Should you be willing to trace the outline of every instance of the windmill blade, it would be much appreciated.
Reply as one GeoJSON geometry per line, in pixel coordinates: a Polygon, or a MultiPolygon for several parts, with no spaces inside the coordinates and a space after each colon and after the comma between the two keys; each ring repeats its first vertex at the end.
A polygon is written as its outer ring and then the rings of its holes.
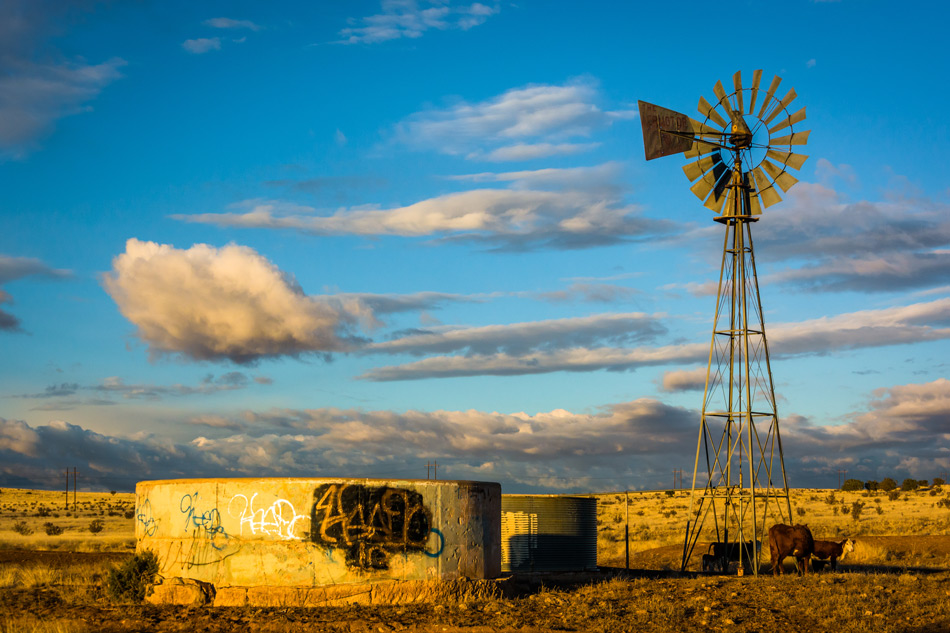
{"type": "Polygon", "coordinates": [[[746,207],[749,215],[760,215],[762,211],[761,202],[760,204],[758,193],[751,178],[751,176],[748,172],[743,174],[743,178],[746,207]]]}
{"type": "Polygon", "coordinates": [[[802,145],[806,144],[810,133],[810,129],[809,131],[797,132],[774,139],[770,139],[770,145],[802,145]]]}
{"type": "Polygon", "coordinates": [[[800,110],[789,116],[773,127],[769,129],[770,134],[772,134],[796,123],[800,122],[806,118],[806,108],[803,106],[800,110]]]}
{"type": "Polygon", "coordinates": [[[736,116],[721,81],[718,81],[714,87],[714,92],[718,99],[720,104],[725,110],[731,120],[735,120],[736,116]]]}
{"type": "Polygon", "coordinates": [[[701,200],[705,200],[709,194],[723,177],[727,169],[721,158],[721,154],[716,154],[716,159],[713,165],[713,169],[707,172],[691,187],[691,191],[701,200]]]}
{"type": "Polygon", "coordinates": [[[781,201],[781,198],[761,168],[757,166],[752,172],[760,198],[765,209],[781,201]]]}
{"type": "Polygon", "coordinates": [[[698,108],[699,112],[719,125],[723,128],[727,128],[727,123],[717,111],[701,96],[699,101],[698,108]]]}
{"type": "Polygon", "coordinates": [[[750,115],[753,113],[758,94],[760,81],[762,74],[762,70],[760,69],[753,72],[753,82],[751,90],[750,102],[748,112],[750,115]]]}
{"type": "Polygon", "coordinates": [[[720,146],[700,141],[695,141],[688,151],[684,152],[684,157],[689,158],[696,158],[719,150],[720,146]]]}
{"type": "Polygon", "coordinates": [[[761,165],[777,185],[786,193],[798,180],[768,160],[766,159],[762,161],[761,165]]]}
{"type": "Polygon", "coordinates": [[[737,71],[733,77],[737,106],[736,108],[737,112],[741,114],[744,110],[743,101],[743,93],[741,81],[741,71],[737,71]]]}
{"type": "MultiPolygon", "coordinates": [[[[721,215],[726,199],[731,196],[727,195],[717,194],[716,189],[707,199],[703,205],[716,213],[721,215]]],[[[731,194],[731,190],[727,193],[731,194]]]]}
{"type": "Polygon", "coordinates": [[[722,163],[721,158],[718,154],[704,157],[696,161],[682,167],[685,174],[690,181],[694,181],[703,175],[707,171],[713,167],[717,161],[722,163]]]}
{"type": "Polygon", "coordinates": [[[776,160],[789,167],[799,170],[809,156],[771,149],[767,152],[767,156],[776,160]]]}
{"type": "Polygon", "coordinates": [[[780,113],[785,110],[790,103],[798,96],[792,87],[789,91],[772,111],[768,117],[763,121],[767,125],[780,113]]]}
{"type": "Polygon", "coordinates": [[[764,99],[762,106],[757,116],[761,120],[775,92],[782,80],[779,76],[775,76],[772,81],[764,99]]]}

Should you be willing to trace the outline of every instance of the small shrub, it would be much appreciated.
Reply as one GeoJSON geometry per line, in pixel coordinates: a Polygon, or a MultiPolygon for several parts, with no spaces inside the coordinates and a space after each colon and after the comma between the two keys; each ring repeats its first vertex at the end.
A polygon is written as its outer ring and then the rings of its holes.
{"type": "Polygon", "coordinates": [[[55,536],[60,535],[64,532],[64,528],[55,524],[51,522],[46,522],[44,525],[45,533],[50,536],[55,536]]]}
{"type": "Polygon", "coordinates": [[[667,496],[668,497],[673,497],[675,494],[675,490],[666,490],[665,493],[667,496]]]}
{"type": "Polygon", "coordinates": [[[804,517],[806,513],[805,509],[800,506],[796,508],[796,512],[799,517],[804,517]]]}
{"type": "Polygon", "coordinates": [[[876,505],[875,508],[878,515],[882,515],[884,511],[883,512],[883,508],[879,505],[876,505]]]}
{"type": "Polygon", "coordinates": [[[825,499],[825,503],[829,505],[835,505],[837,502],[835,495],[833,490],[825,499]]]}
{"type": "Polygon", "coordinates": [[[27,536],[33,534],[34,530],[30,528],[26,522],[21,520],[14,523],[13,527],[13,531],[20,535],[27,536]]]}
{"type": "Polygon", "coordinates": [[[918,481],[913,479],[908,478],[904,480],[901,486],[901,491],[913,491],[917,489],[918,485],[918,481]]]}
{"type": "Polygon", "coordinates": [[[123,516],[124,516],[125,519],[130,519],[134,518],[135,514],[134,510],[126,510],[123,516]]]}
{"type": "Polygon", "coordinates": [[[96,534],[102,532],[105,526],[103,521],[99,519],[94,519],[96,520],[91,521],[88,527],[89,532],[96,534]]]}
{"type": "Polygon", "coordinates": [[[851,516],[854,521],[859,521],[863,510],[866,504],[855,499],[851,507],[851,516]]]}
{"type": "Polygon", "coordinates": [[[850,512],[852,508],[846,505],[842,505],[840,509],[841,509],[841,514],[846,515],[850,514],[850,512]]]}
{"type": "Polygon", "coordinates": [[[839,506],[835,505],[832,509],[833,509],[833,515],[836,516],[839,514],[839,506]]]}
{"type": "Polygon", "coordinates": [[[152,582],[159,569],[157,556],[152,551],[146,551],[132,557],[121,565],[110,570],[107,580],[107,590],[110,597],[116,601],[125,602],[142,602],[145,598],[148,585],[152,582]]]}
{"type": "Polygon", "coordinates": [[[35,516],[44,518],[50,516],[51,512],[47,507],[43,506],[43,507],[38,508],[37,515],[35,516]]]}
{"type": "Polygon", "coordinates": [[[644,516],[645,514],[645,512],[642,508],[635,513],[639,516],[644,516]]]}
{"type": "Polygon", "coordinates": [[[894,501],[900,498],[901,495],[899,490],[895,489],[888,491],[888,498],[890,501],[894,501]]]}
{"type": "Polygon", "coordinates": [[[950,509],[950,498],[944,498],[936,502],[936,507],[941,507],[950,509]]]}

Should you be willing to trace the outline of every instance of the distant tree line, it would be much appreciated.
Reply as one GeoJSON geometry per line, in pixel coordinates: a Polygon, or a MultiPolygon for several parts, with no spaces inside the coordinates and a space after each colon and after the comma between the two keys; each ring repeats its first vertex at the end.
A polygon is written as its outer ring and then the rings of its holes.
{"type": "MultiPolygon", "coordinates": [[[[927,479],[919,480],[908,478],[903,481],[900,485],[893,479],[888,477],[879,482],[873,480],[863,481],[856,479],[847,479],[842,486],[842,491],[857,491],[864,490],[889,492],[898,488],[903,491],[913,491],[922,487],[926,487],[930,484],[927,479]]],[[[945,483],[944,479],[938,477],[933,479],[933,486],[943,486],[945,483]]]]}

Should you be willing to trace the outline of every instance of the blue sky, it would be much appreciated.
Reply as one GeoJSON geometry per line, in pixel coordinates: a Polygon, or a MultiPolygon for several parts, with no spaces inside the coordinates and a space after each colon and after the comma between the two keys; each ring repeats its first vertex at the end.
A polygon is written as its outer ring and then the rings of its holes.
{"type": "Polygon", "coordinates": [[[714,304],[723,228],[690,192],[680,155],[645,162],[636,101],[649,101],[697,117],[696,102],[738,71],[783,77],[781,92],[794,86],[811,132],[799,183],[752,228],[791,486],[834,486],[840,469],[860,479],[943,477],[950,468],[950,283],[950,192],[945,173],[948,54],[942,44],[946,5],[927,1],[898,11],[884,2],[725,3],[684,3],[674,15],[660,4],[613,2],[80,3],[12,1],[0,7],[0,350],[0,485],[57,486],[62,468],[78,466],[89,485],[128,489],[137,479],[202,476],[424,476],[425,463],[438,460],[440,477],[500,481],[507,491],[586,491],[669,486],[674,468],[691,471],[714,304]],[[731,43],[734,23],[749,41],[731,43]]]}

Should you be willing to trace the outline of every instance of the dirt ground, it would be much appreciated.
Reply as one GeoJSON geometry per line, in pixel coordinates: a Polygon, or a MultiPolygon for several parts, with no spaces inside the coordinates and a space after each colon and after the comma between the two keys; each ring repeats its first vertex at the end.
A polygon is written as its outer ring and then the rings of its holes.
{"type": "MultiPolygon", "coordinates": [[[[570,586],[560,586],[556,577],[521,578],[512,597],[456,603],[369,607],[363,606],[311,608],[238,608],[184,607],[113,604],[104,594],[101,581],[77,593],[57,585],[0,588],[0,631],[114,632],[145,631],[195,631],[264,633],[299,631],[478,633],[490,631],[584,631],[670,631],[834,631],[840,633],[879,631],[910,633],[950,630],[950,536],[932,537],[867,537],[862,540],[865,556],[842,564],[838,574],[825,572],[802,578],[792,575],[776,578],[770,575],[742,577],[694,574],[683,577],[672,571],[682,551],[677,547],[659,548],[632,558],[634,570],[608,569],[570,586]]],[[[36,552],[0,550],[0,569],[15,565],[70,566],[100,564],[104,570],[129,555],[117,553],[36,552]]]]}

